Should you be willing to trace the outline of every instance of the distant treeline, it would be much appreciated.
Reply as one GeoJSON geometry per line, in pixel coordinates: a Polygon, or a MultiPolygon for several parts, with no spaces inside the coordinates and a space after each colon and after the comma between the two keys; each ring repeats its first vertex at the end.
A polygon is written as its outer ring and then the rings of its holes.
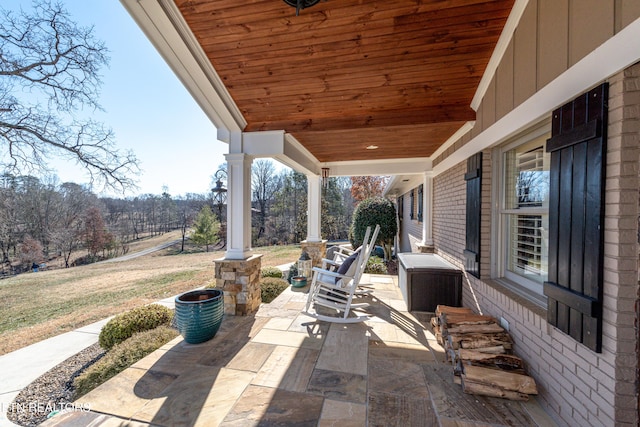
{"type": "MultiPolygon", "coordinates": [[[[215,193],[201,194],[194,193],[174,198],[166,191],[159,195],[146,194],[130,198],[99,197],[85,187],[74,183],[59,183],[56,178],[44,180],[28,176],[13,176],[5,175],[0,177],[0,250],[3,274],[16,273],[56,258],[68,267],[74,262],[90,262],[123,254],[128,251],[128,243],[144,237],[153,236],[177,229],[188,230],[204,205],[209,205],[224,225],[226,221],[226,199],[215,198],[215,193]],[[78,251],[83,251],[82,257],[77,257],[78,251]]],[[[307,220],[307,176],[286,169],[276,172],[272,161],[258,160],[252,168],[252,245],[258,246],[296,243],[306,238],[307,220]]],[[[348,231],[354,207],[350,178],[330,178],[323,189],[322,206],[322,237],[331,240],[348,238],[348,231]]]]}

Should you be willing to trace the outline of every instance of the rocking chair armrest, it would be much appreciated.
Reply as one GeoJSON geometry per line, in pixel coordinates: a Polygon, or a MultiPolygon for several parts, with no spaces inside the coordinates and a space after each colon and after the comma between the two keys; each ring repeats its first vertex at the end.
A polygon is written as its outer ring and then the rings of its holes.
{"type": "Polygon", "coordinates": [[[326,258],[322,258],[322,269],[329,271],[334,271],[331,269],[337,269],[340,265],[340,263],[338,263],[333,260],[331,260],[326,258]]]}
{"type": "Polygon", "coordinates": [[[336,252],[345,254],[350,255],[354,253],[355,251],[355,249],[351,249],[344,246],[338,246],[338,248],[336,252]]]}
{"type": "MultiPolygon", "coordinates": [[[[335,278],[336,281],[340,279],[352,279],[355,277],[351,276],[337,273],[337,272],[326,270],[316,267],[315,267],[311,270],[315,273],[319,275],[328,276],[334,278],[335,278]]],[[[314,274],[314,276],[314,281],[316,278],[314,274]]],[[[321,282],[325,283],[324,281],[321,282]]]]}
{"type": "Polygon", "coordinates": [[[336,261],[342,261],[355,253],[355,251],[353,250],[345,249],[341,251],[336,251],[333,256],[333,260],[336,261]]]}

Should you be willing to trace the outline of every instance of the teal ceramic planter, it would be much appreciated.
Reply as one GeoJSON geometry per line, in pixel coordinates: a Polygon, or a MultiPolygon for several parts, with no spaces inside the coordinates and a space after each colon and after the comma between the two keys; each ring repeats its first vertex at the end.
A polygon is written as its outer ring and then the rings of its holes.
{"type": "Polygon", "coordinates": [[[297,288],[306,286],[307,284],[307,278],[303,276],[296,276],[291,279],[291,284],[292,286],[297,288]]]}
{"type": "Polygon", "coordinates": [[[209,340],[215,336],[221,324],[224,312],[224,300],[222,291],[215,289],[206,289],[204,290],[191,291],[177,296],[175,300],[175,325],[186,342],[192,344],[198,344],[209,340]]]}

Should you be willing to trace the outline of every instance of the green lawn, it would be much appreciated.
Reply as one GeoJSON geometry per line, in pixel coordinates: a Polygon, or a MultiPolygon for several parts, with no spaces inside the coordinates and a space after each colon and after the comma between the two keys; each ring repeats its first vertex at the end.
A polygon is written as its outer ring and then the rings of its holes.
{"type": "MultiPolygon", "coordinates": [[[[156,301],[214,282],[214,260],[224,256],[224,252],[177,254],[174,247],[124,262],[103,263],[70,268],[28,273],[0,281],[0,300],[3,304],[0,313],[0,355],[127,310],[134,307],[156,301]]],[[[254,248],[254,253],[262,255],[262,266],[275,266],[297,260],[300,255],[300,247],[296,245],[254,248]]],[[[154,239],[148,239],[147,247],[154,246],[154,239]]]]}

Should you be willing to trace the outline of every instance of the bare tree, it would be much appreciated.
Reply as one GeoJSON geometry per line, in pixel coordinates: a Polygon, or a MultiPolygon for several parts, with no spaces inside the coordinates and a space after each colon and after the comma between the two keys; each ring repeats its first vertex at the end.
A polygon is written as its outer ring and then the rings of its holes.
{"type": "Polygon", "coordinates": [[[44,257],[43,252],[43,248],[40,242],[30,236],[26,235],[19,247],[19,258],[23,266],[30,265],[28,266],[33,266],[34,269],[43,261],[44,257]]]}
{"type": "Polygon", "coordinates": [[[99,251],[103,251],[108,244],[111,237],[106,229],[102,215],[99,208],[95,207],[90,207],[85,211],[84,226],[85,226],[84,235],[85,244],[89,254],[92,258],[96,257],[99,251]]]}
{"type": "Polygon", "coordinates": [[[99,110],[100,68],[108,64],[107,48],[93,36],[93,28],[83,28],[75,24],[61,5],[47,0],[37,0],[31,13],[24,12],[16,13],[0,8],[0,168],[8,172],[20,174],[47,171],[47,159],[54,154],[70,159],[86,168],[92,183],[119,190],[136,186],[133,178],[138,172],[138,161],[132,152],[119,153],[115,148],[113,131],[90,118],[82,119],[78,117],[84,108],[99,110]]]}
{"type": "Polygon", "coordinates": [[[55,227],[51,227],[49,232],[51,241],[62,256],[65,264],[65,268],[69,268],[69,261],[73,251],[78,249],[81,244],[84,230],[84,212],[88,206],[96,205],[96,199],[94,195],[84,188],[77,184],[73,183],[65,183],[60,186],[59,192],[63,202],[59,205],[58,220],[55,227]]]}
{"type": "Polygon", "coordinates": [[[271,160],[261,159],[253,163],[252,170],[252,180],[253,200],[258,204],[258,232],[255,240],[260,239],[265,232],[265,228],[268,206],[272,200],[277,190],[277,178],[274,164],[271,160]]]}
{"type": "Polygon", "coordinates": [[[15,249],[21,238],[19,232],[22,227],[21,218],[15,191],[16,184],[16,180],[12,177],[4,175],[2,179],[0,187],[0,252],[2,256],[2,268],[4,273],[5,266],[10,268],[11,264],[10,254],[12,248],[15,249]]]}

